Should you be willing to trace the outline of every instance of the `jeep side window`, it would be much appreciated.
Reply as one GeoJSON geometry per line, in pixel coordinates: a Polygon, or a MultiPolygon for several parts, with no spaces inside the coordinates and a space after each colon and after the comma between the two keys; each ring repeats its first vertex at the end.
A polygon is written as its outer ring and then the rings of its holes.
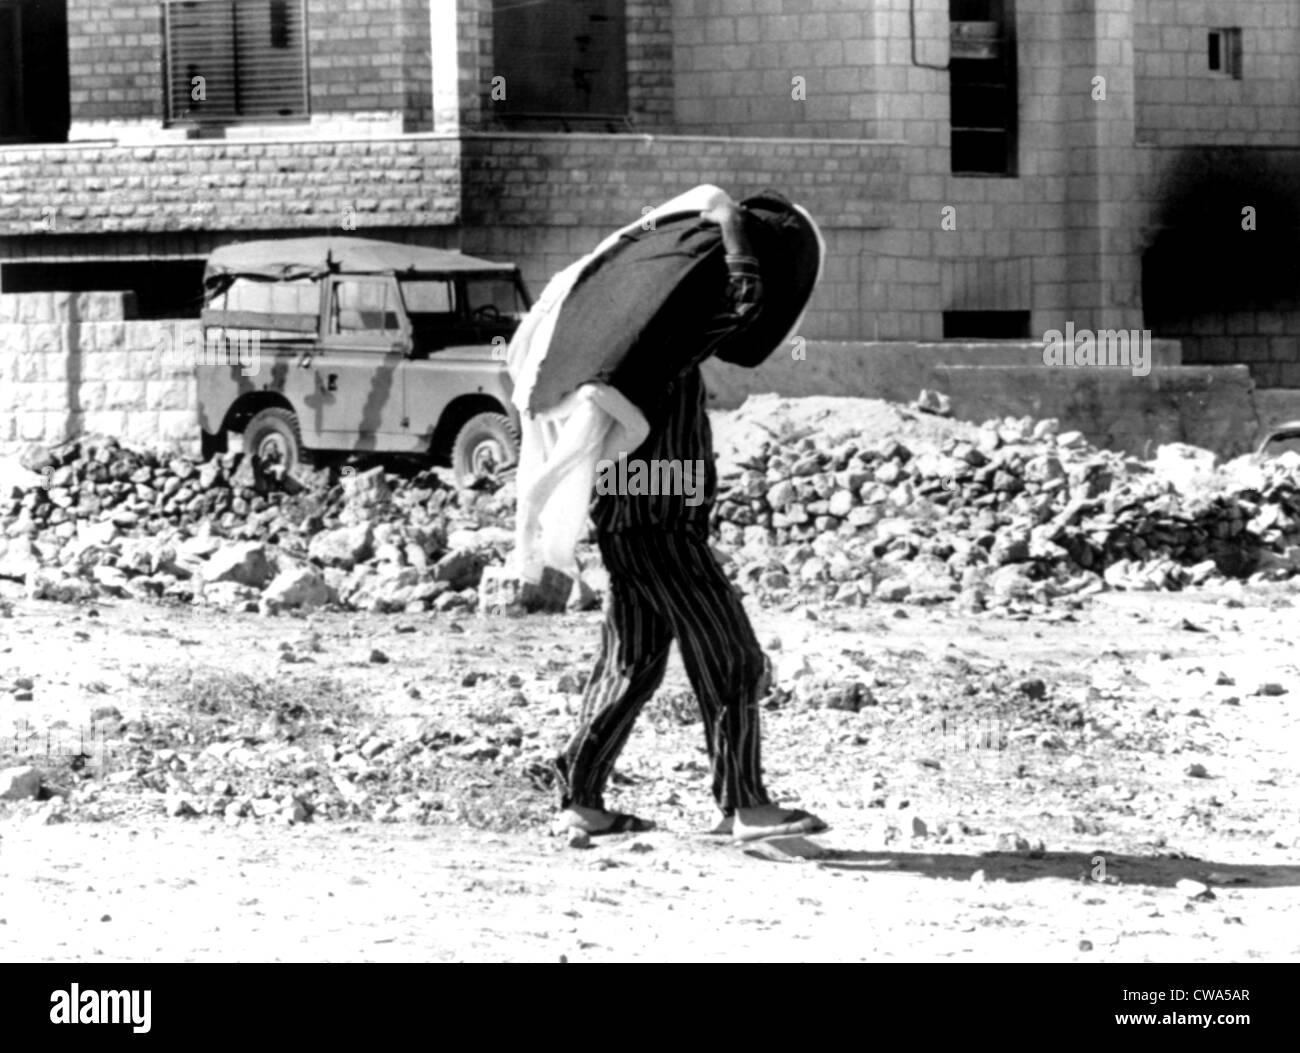
{"type": "Polygon", "coordinates": [[[335,336],[367,336],[396,341],[403,335],[400,314],[391,286],[385,282],[338,279],[333,283],[328,319],[328,334],[335,336]]]}
{"type": "Polygon", "coordinates": [[[468,318],[479,322],[520,321],[526,310],[513,276],[501,277],[469,278],[465,283],[468,318]]]}
{"type": "Polygon", "coordinates": [[[449,280],[411,279],[399,282],[406,309],[414,327],[422,329],[440,325],[445,326],[454,322],[456,313],[455,293],[454,286],[449,280]]]}
{"type": "Polygon", "coordinates": [[[318,325],[320,295],[317,284],[311,279],[275,282],[238,278],[223,292],[214,297],[206,307],[215,324],[261,330],[262,337],[272,339],[304,339],[315,335],[318,325]]]}

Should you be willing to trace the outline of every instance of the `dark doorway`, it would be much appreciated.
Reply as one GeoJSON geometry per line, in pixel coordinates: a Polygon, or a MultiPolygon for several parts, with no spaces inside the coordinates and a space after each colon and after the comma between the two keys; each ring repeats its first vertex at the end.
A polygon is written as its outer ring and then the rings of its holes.
{"type": "Polygon", "coordinates": [[[62,0],[0,0],[0,142],[66,142],[70,120],[66,2],[62,0]]]}

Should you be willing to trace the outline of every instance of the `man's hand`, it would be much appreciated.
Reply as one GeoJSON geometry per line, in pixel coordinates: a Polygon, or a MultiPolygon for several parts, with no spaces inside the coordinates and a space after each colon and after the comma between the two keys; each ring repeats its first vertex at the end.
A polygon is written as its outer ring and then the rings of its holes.
{"type": "Polygon", "coordinates": [[[707,222],[714,223],[724,228],[728,226],[739,226],[742,221],[742,213],[740,207],[734,201],[728,200],[700,213],[700,218],[707,222]]]}
{"type": "Polygon", "coordinates": [[[735,202],[728,200],[700,213],[700,218],[706,222],[713,223],[720,227],[726,252],[732,255],[752,256],[752,250],[744,233],[743,210],[735,202]]]}

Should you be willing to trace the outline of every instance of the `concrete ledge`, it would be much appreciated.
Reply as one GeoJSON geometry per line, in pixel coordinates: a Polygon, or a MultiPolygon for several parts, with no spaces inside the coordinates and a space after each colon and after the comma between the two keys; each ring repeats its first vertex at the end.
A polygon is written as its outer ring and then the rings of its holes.
{"type": "MultiPolygon", "coordinates": [[[[778,393],[784,396],[833,395],[884,399],[899,402],[911,402],[922,388],[943,388],[948,379],[939,371],[950,366],[1008,366],[1043,369],[1043,343],[1039,341],[963,342],[914,342],[910,341],[866,342],[809,341],[803,346],[804,359],[793,358],[794,344],[778,349],[759,369],[749,370],[711,360],[703,365],[712,409],[736,408],[751,394],[778,393]]],[[[1152,340],[1152,373],[1181,365],[1181,343],[1176,340],[1152,340]]]]}
{"type": "Polygon", "coordinates": [[[976,421],[1005,416],[1057,417],[1065,430],[1078,429],[1097,445],[1141,455],[1151,455],[1161,443],[1184,442],[1210,449],[1228,458],[1249,451],[1259,431],[1253,383],[1247,366],[1181,366],[1157,368],[1147,377],[1135,377],[1125,368],[1056,368],[1039,366],[1035,368],[998,366],[941,366],[937,371],[942,379],[937,387],[951,397],[955,417],[976,421]]]}

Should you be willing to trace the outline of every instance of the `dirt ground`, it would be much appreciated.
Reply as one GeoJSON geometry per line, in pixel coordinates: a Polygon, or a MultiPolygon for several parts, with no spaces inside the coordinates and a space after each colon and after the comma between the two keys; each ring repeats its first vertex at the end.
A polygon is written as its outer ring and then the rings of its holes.
{"type": "MultiPolygon", "coordinates": [[[[22,599],[16,587],[0,586],[14,613],[0,620],[0,738],[17,725],[75,727],[106,702],[133,718],[167,719],[168,696],[153,689],[159,670],[226,669],[279,681],[304,673],[335,678],[356,710],[349,719],[382,729],[413,721],[463,723],[523,685],[512,712],[524,742],[454,768],[443,786],[482,801],[479,807],[440,807],[419,821],[169,817],[163,792],[112,782],[113,761],[74,774],[65,759],[45,758],[48,785],[70,785],[73,807],[51,819],[50,801],[0,804],[0,961],[616,961],[635,960],[1280,961],[1300,957],[1297,762],[1297,616],[1288,588],[1168,594],[1109,594],[1037,617],[957,614],[942,607],[751,612],[785,684],[799,671],[856,665],[874,700],[856,712],[788,698],[765,711],[765,763],[772,792],[828,818],[829,833],[744,848],[702,835],[711,821],[700,726],[681,701],[686,679],[676,659],[661,695],[647,710],[621,763],[610,803],[659,819],[661,830],[571,847],[548,831],[546,788],[529,789],[517,773],[564,739],[580,696],[558,678],[589,663],[600,615],[525,618],[316,614],[301,619],[105,601],[92,610],[22,599]],[[319,641],[308,662],[284,663],[307,631],[319,641]]],[[[412,766],[443,764],[442,754],[417,754],[412,766]]]]}

